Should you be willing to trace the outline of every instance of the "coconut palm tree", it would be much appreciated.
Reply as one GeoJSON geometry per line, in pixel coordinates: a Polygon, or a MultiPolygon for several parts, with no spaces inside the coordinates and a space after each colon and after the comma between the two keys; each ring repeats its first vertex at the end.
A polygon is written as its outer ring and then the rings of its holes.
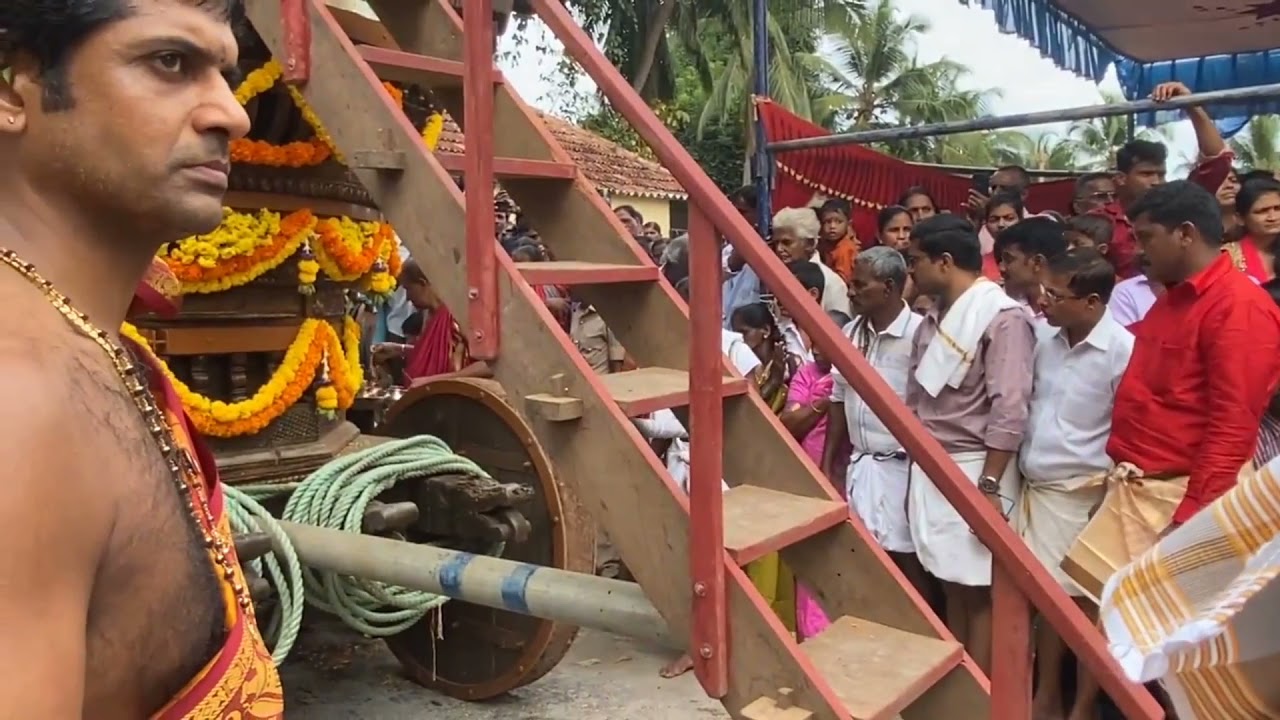
{"type": "MultiPolygon", "coordinates": [[[[699,134],[711,123],[719,123],[751,117],[750,97],[755,84],[752,3],[744,0],[687,0],[675,11],[674,28],[681,44],[696,68],[706,94],[706,102],[696,122],[699,134]],[[731,38],[733,42],[719,57],[709,54],[706,40],[709,35],[731,38]]],[[[773,101],[806,119],[815,120],[815,101],[823,100],[820,79],[813,69],[816,63],[814,51],[820,35],[827,32],[846,32],[857,24],[863,8],[861,0],[770,0],[766,25],[770,51],[768,61],[769,96],[773,101]]]]}
{"type": "Polygon", "coordinates": [[[1048,132],[1035,135],[1016,131],[1007,131],[999,137],[995,153],[999,164],[1016,164],[1031,170],[1071,170],[1078,168],[1077,145],[1073,140],[1048,132]]]}
{"type": "MultiPolygon", "coordinates": [[[[818,56],[822,63],[818,69],[832,84],[832,95],[824,100],[836,114],[837,127],[858,129],[941,122],[973,118],[987,113],[991,102],[1000,96],[997,90],[975,90],[962,88],[969,68],[948,59],[923,64],[915,57],[914,49],[918,36],[929,29],[928,20],[916,15],[902,16],[890,0],[879,0],[862,23],[842,33],[832,33],[825,39],[828,51],[818,56]]],[[[960,158],[975,162],[987,155],[981,136],[941,136],[885,143],[883,149],[902,158],[916,161],[955,162],[960,158]]]]}
{"type": "MultiPolygon", "coordinates": [[[[719,68],[715,67],[719,58],[708,57],[699,52],[702,37],[709,32],[722,32],[740,41],[738,51],[731,55],[725,69],[734,71],[739,77],[730,78],[726,85],[751,87],[752,47],[751,3],[744,0],[569,0],[586,30],[600,39],[607,56],[647,101],[672,100],[677,64],[671,42],[679,42],[694,56],[710,96],[719,68]]],[[[769,0],[769,32],[771,46],[776,49],[770,71],[781,75],[779,84],[788,89],[799,84],[790,67],[790,51],[811,47],[818,32],[841,27],[854,21],[862,8],[862,0],[769,0]]],[[[806,108],[788,104],[798,96],[786,93],[774,99],[799,112],[806,108]]]]}
{"type": "Polygon", "coordinates": [[[1239,166],[1246,170],[1263,170],[1280,171],[1280,115],[1260,115],[1252,118],[1242,133],[1233,138],[1229,143],[1236,156],[1239,166]]]}

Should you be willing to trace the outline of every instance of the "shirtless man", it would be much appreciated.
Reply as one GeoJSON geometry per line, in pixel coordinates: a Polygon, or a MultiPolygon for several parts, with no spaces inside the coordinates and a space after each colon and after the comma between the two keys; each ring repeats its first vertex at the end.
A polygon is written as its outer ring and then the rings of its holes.
{"type": "Polygon", "coordinates": [[[263,687],[272,686],[277,708],[279,683],[269,663],[258,665],[262,649],[244,593],[224,597],[239,566],[217,562],[199,496],[186,485],[200,470],[178,462],[190,439],[173,432],[166,457],[159,441],[165,431],[144,421],[141,405],[164,402],[155,369],[144,370],[133,397],[104,345],[122,347],[118,334],[139,283],[160,245],[218,227],[228,178],[229,141],[246,134],[250,122],[231,92],[238,50],[230,22],[239,0],[4,0],[0,10],[0,246],[12,261],[0,264],[0,298],[10,319],[0,344],[4,409],[0,410],[0,454],[7,468],[0,489],[0,610],[0,717],[44,720],[174,718],[203,711],[202,717],[279,718],[261,705],[263,687]],[[218,687],[236,696],[211,704],[194,695],[208,692],[206,665],[235,643],[238,668],[252,672],[255,688],[225,672],[218,687]],[[67,316],[20,265],[28,262],[102,334],[96,341],[67,316]]]}

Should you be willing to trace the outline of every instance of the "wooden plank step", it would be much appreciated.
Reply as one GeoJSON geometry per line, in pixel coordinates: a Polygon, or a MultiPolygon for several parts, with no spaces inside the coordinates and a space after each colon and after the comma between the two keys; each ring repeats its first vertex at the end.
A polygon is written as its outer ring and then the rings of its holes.
{"type": "Polygon", "coordinates": [[[659,268],[654,265],[634,265],[572,261],[548,261],[544,262],[518,262],[514,264],[529,284],[566,285],[570,286],[585,285],[598,285],[656,281],[660,276],[659,268]]]}
{"type": "Polygon", "coordinates": [[[738,565],[742,566],[839,524],[849,517],[848,505],[844,501],[800,496],[751,485],[741,485],[730,489],[723,494],[723,517],[725,546],[738,565]]]}
{"type": "MultiPolygon", "coordinates": [[[[465,67],[462,62],[433,57],[429,57],[387,48],[368,45],[357,45],[357,51],[379,78],[383,80],[417,84],[429,87],[461,87],[465,67]]],[[[495,66],[493,71],[494,83],[505,82],[501,73],[495,66]]]]}
{"type": "MultiPolygon", "coordinates": [[[[604,375],[599,378],[612,398],[628,417],[640,417],[659,410],[688,406],[689,402],[689,379],[686,371],[657,367],[647,367],[629,371],[604,375]]],[[[724,376],[723,392],[726,396],[746,394],[747,390],[746,379],[724,376]]]]}
{"type": "MultiPolygon", "coordinates": [[[[493,162],[494,177],[498,179],[541,179],[572,180],[577,177],[578,169],[574,163],[516,158],[494,157],[493,162]]],[[[445,170],[452,173],[465,174],[465,157],[459,154],[436,152],[435,157],[445,170]]]]}
{"type": "Polygon", "coordinates": [[[801,644],[801,648],[844,704],[854,720],[891,720],[959,664],[964,656],[962,645],[954,640],[941,640],[900,630],[858,618],[842,616],[818,635],[801,644]]]}

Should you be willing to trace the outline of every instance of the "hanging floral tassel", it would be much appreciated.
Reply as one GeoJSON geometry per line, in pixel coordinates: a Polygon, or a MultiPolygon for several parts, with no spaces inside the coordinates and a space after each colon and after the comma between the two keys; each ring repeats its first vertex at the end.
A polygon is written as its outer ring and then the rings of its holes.
{"type": "Polygon", "coordinates": [[[315,391],[315,397],[318,413],[323,417],[330,420],[335,419],[338,406],[338,394],[330,379],[328,369],[329,361],[327,348],[323,353],[323,357],[318,378],[318,386],[315,391]]]}
{"type": "Polygon", "coordinates": [[[298,291],[304,295],[313,295],[315,291],[315,285],[320,268],[319,263],[315,260],[315,256],[308,242],[303,244],[299,252],[299,259],[297,263],[298,283],[299,281],[298,291]]]}
{"type": "Polygon", "coordinates": [[[442,134],[444,126],[444,118],[442,113],[438,112],[434,112],[428,118],[422,130],[422,138],[428,150],[434,151],[438,144],[442,134]]]}

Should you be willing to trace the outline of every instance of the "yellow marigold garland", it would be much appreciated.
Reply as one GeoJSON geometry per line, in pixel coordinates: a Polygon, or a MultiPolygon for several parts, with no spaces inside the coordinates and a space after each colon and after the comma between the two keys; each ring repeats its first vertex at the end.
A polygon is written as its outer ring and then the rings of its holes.
{"type": "Polygon", "coordinates": [[[442,113],[436,112],[431,115],[427,120],[422,131],[422,136],[425,144],[428,150],[434,151],[437,147],[443,131],[444,125],[444,118],[442,113]]]}
{"type": "MultiPolygon", "coordinates": [[[[230,151],[233,162],[266,166],[299,168],[316,166],[328,160],[331,156],[342,163],[342,156],[332,138],[301,92],[295,86],[287,85],[286,89],[305,122],[312,128],[315,137],[278,146],[266,142],[244,138],[232,142],[230,151]]],[[[275,86],[283,74],[283,67],[275,60],[270,60],[261,67],[249,73],[234,92],[236,100],[243,105],[275,86]]],[[[426,147],[433,152],[436,148],[444,127],[443,113],[435,112],[427,120],[421,132],[426,147]]],[[[383,85],[398,106],[403,109],[403,91],[384,81],[383,85]]]]}
{"type": "Polygon", "coordinates": [[[394,290],[399,261],[398,242],[390,226],[380,222],[359,222],[346,218],[317,219],[309,210],[300,210],[283,217],[269,209],[253,213],[242,213],[224,208],[224,222],[213,232],[167,244],[157,253],[169,266],[181,283],[183,294],[204,294],[220,292],[249,283],[298,254],[297,272],[300,292],[311,294],[320,271],[335,281],[352,282],[368,276],[368,283],[373,294],[385,295],[394,290]]]}
{"type": "MultiPolygon", "coordinates": [[[[251,398],[232,403],[212,399],[194,392],[162,362],[160,366],[177,393],[194,426],[204,435],[224,438],[244,436],[260,432],[296,403],[312,385],[318,373],[326,373],[327,383],[316,390],[318,410],[328,413],[349,408],[363,382],[362,368],[359,361],[359,327],[351,317],[345,317],[341,339],[329,322],[317,319],[305,319],[279,367],[251,398]]],[[[121,334],[150,351],[149,345],[133,325],[126,323],[121,328],[121,334]]]]}
{"type": "Polygon", "coordinates": [[[283,67],[278,63],[272,60],[248,74],[233,93],[239,105],[245,105],[257,96],[273,87],[283,74],[283,67]]]}

